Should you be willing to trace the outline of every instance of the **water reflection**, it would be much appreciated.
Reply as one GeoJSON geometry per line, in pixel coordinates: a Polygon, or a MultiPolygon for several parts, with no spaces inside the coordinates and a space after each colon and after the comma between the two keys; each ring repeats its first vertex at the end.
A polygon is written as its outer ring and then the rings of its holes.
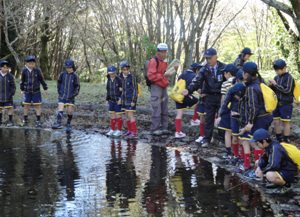
{"type": "Polygon", "coordinates": [[[132,141],[110,139],[100,135],[87,135],[76,131],[71,134],[57,131],[52,134],[39,130],[0,129],[0,216],[152,216],[274,216],[271,212],[267,211],[258,191],[253,191],[247,184],[242,182],[236,177],[222,169],[186,152],[182,152],[132,141]]]}

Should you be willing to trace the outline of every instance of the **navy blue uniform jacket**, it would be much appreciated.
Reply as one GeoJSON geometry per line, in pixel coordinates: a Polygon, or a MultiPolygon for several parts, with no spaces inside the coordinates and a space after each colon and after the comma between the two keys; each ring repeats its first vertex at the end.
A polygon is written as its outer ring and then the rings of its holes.
{"type": "Polygon", "coordinates": [[[61,73],[57,82],[57,87],[60,99],[68,101],[74,101],[74,99],[79,93],[80,89],[80,85],[79,78],[77,74],[73,72],[69,73],[66,71],[65,71],[61,73]]]}
{"type": "Polygon", "coordinates": [[[198,74],[193,80],[186,88],[189,92],[189,94],[191,94],[199,89],[203,90],[202,89],[205,81],[205,90],[206,94],[221,94],[221,87],[223,82],[226,81],[223,70],[225,66],[226,65],[218,61],[217,76],[215,77],[212,73],[210,69],[208,64],[204,65],[200,70],[198,74]]]}
{"type": "Polygon", "coordinates": [[[295,86],[294,79],[290,73],[289,75],[288,71],[280,76],[275,76],[274,80],[275,80],[277,84],[270,87],[272,87],[272,88],[275,92],[277,96],[278,100],[278,106],[287,105],[292,105],[294,101],[294,97],[293,93],[295,86]]]}
{"type": "Polygon", "coordinates": [[[268,172],[269,171],[273,171],[284,170],[290,172],[293,176],[297,176],[297,172],[298,172],[297,166],[290,157],[285,149],[278,141],[274,140],[272,140],[272,141],[269,145],[264,151],[264,155],[261,156],[259,160],[259,164],[258,164],[264,174],[268,172]]]}
{"type": "Polygon", "coordinates": [[[36,67],[35,66],[31,72],[30,72],[28,68],[24,68],[22,71],[21,78],[20,87],[21,91],[23,91],[27,93],[32,94],[40,92],[40,84],[42,84],[44,90],[47,90],[48,88],[43,76],[43,75],[40,69],[36,67]]]}
{"type": "Polygon", "coordinates": [[[113,79],[109,78],[107,82],[106,88],[107,90],[107,94],[106,101],[109,101],[114,103],[118,101],[121,97],[122,92],[118,89],[122,88],[122,79],[120,77],[116,76],[115,79],[113,79]]]}
{"type": "Polygon", "coordinates": [[[226,97],[220,109],[220,116],[224,114],[228,108],[228,105],[231,101],[231,105],[230,107],[231,111],[238,112],[239,100],[235,97],[235,93],[232,90],[232,88],[230,88],[227,93],[226,96],[226,97]]]}
{"type": "Polygon", "coordinates": [[[13,95],[15,94],[16,88],[13,75],[9,73],[8,73],[4,76],[0,73],[1,80],[0,85],[0,101],[3,102],[9,102],[13,100],[13,95]]]}
{"type": "Polygon", "coordinates": [[[127,106],[125,105],[130,105],[132,102],[136,104],[138,95],[138,88],[135,76],[131,75],[133,74],[128,74],[128,76],[124,78],[123,77],[122,84],[122,105],[127,106]]]}

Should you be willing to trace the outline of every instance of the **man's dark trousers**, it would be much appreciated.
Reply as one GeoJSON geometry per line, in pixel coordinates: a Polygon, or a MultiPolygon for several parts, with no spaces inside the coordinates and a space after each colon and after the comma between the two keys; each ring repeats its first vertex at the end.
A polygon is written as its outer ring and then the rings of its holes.
{"type": "MultiPolygon", "coordinates": [[[[218,112],[220,107],[220,103],[222,95],[220,94],[207,94],[206,97],[206,105],[205,103],[206,111],[206,118],[204,128],[204,132],[205,138],[204,136],[203,142],[210,142],[213,134],[215,120],[215,116],[218,112]]],[[[218,139],[220,142],[224,142],[225,141],[224,137],[225,135],[225,131],[223,130],[218,129],[218,139]]]]}

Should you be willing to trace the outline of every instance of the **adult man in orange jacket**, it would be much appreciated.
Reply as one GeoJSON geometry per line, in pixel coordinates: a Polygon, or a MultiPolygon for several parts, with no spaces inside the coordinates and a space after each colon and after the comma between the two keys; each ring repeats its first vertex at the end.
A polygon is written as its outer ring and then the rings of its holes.
{"type": "Polygon", "coordinates": [[[151,87],[151,105],[153,109],[152,115],[152,119],[151,132],[156,135],[169,134],[169,131],[167,130],[168,124],[168,100],[167,87],[169,84],[168,76],[169,78],[171,74],[164,74],[168,66],[167,59],[166,59],[168,48],[167,44],[163,43],[159,43],[157,47],[157,53],[154,58],[152,58],[148,64],[147,69],[148,69],[147,74],[148,79],[152,82],[151,87]],[[161,124],[162,130],[158,129],[161,124]]]}

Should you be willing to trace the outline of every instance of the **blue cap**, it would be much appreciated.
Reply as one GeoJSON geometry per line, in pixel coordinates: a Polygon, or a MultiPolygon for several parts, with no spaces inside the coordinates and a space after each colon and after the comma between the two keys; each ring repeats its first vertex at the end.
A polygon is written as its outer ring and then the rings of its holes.
{"type": "Polygon", "coordinates": [[[235,94],[236,92],[244,90],[246,86],[245,85],[244,83],[236,83],[231,89],[235,94]]]}
{"type": "Polygon", "coordinates": [[[251,50],[250,48],[245,47],[242,51],[241,53],[248,54],[252,55],[251,50]]]}
{"type": "Polygon", "coordinates": [[[109,65],[107,68],[107,72],[108,74],[112,74],[117,72],[117,68],[113,65],[109,65]]]}
{"type": "Polygon", "coordinates": [[[248,62],[246,63],[245,63],[242,69],[244,70],[242,71],[248,72],[252,72],[256,70],[257,70],[257,64],[253,62],[248,62]]]}
{"type": "Polygon", "coordinates": [[[120,64],[120,68],[126,67],[130,67],[130,66],[129,62],[125,61],[122,61],[120,64]]]}
{"type": "Polygon", "coordinates": [[[284,61],[285,60],[280,59],[276,60],[273,64],[274,66],[285,67],[286,67],[286,62],[284,61]]]}
{"type": "Polygon", "coordinates": [[[214,48],[210,48],[206,50],[204,56],[205,57],[211,57],[217,55],[217,52],[214,48]]]}
{"type": "Polygon", "coordinates": [[[28,56],[25,61],[27,62],[34,61],[35,63],[35,57],[31,56],[28,56]]]}
{"type": "Polygon", "coordinates": [[[5,60],[2,60],[0,63],[0,67],[3,67],[5,65],[9,65],[9,62],[5,60]]]}
{"type": "Polygon", "coordinates": [[[74,61],[70,59],[69,59],[65,61],[65,68],[73,68],[74,66],[74,61]]]}
{"type": "Polygon", "coordinates": [[[262,128],[257,130],[256,130],[253,135],[253,138],[248,142],[252,143],[255,142],[259,140],[265,140],[269,138],[270,138],[270,133],[266,130],[262,128]]]}
{"type": "Polygon", "coordinates": [[[243,70],[241,69],[237,71],[239,72],[236,73],[236,79],[242,79],[243,77],[243,70]]]}
{"type": "Polygon", "coordinates": [[[194,63],[190,66],[195,69],[200,69],[201,67],[202,66],[198,63],[194,63]]]}
{"type": "Polygon", "coordinates": [[[229,72],[237,72],[238,70],[238,68],[233,64],[227,64],[222,71],[229,72]]]}

